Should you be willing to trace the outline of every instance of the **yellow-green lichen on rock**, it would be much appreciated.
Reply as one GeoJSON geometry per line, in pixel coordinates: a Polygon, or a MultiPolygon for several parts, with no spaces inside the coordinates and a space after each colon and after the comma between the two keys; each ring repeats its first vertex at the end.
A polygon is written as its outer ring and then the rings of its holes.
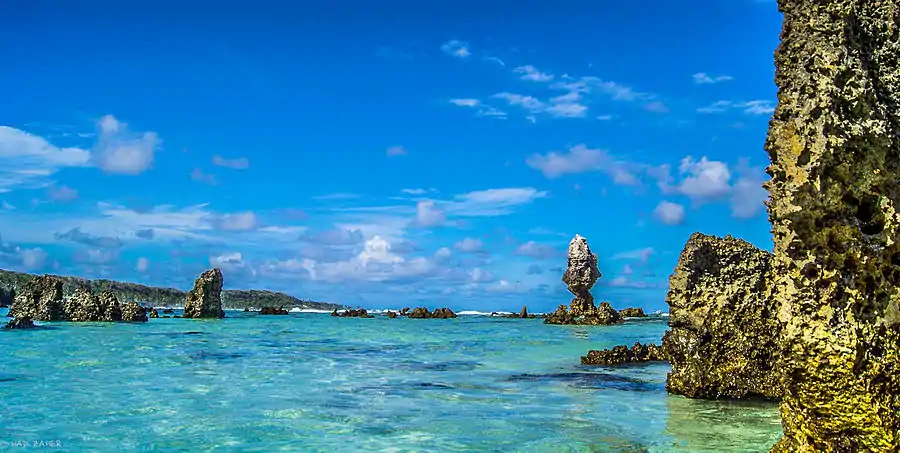
{"type": "Polygon", "coordinates": [[[673,367],[667,378],[666,387],[668,392],[695,398],[713,399],[724,398],[736,399],[751,398],[778,399],[782,394],[782,374],[779,355],[781,325],[778,319],[778,306],[771,296],[772,254],[745,241],[728,236],[724,238],[694,232],[687,242],[670,279],[666,301],[670,306],[669,330],[663,338],[662,351],[673,367]]]}
{"type": "Polygon", "coordinates": [[[781,345],[786,375],[782,407],[783,438],[772,450],[778,452],[900,452],[900,318],[897,313],[900,282],[900,224],[895,208],[900,201],[900,0],[778,0],[784,19],[780,45],[775,54],[778,101],[765,146],[771,159],[768,209],[773,231],[775,275],[773,285],[784,327],[781,345]]]}

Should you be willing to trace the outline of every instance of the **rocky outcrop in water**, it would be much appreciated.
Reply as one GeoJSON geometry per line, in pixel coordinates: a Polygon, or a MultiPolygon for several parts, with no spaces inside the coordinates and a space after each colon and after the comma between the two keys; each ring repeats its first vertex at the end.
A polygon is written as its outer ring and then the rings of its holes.
{"type": "Polygon", "coordinates": [[[417,307],[408,313],[408,317],[412,319],[446,319],[457,318],[457,316],[451,309],[442,307],[436,309],[432,312],[425,307],[417,307]]]}
{"type": "Polygon", "coordinates": [[[99,303],[101,316],[99,320],[109,322],[122,320],[122,309],[117,294],[110,290],[104,290],[97,296],[99,303]]]}
{"type": "Polygon", "coordinates": [[[635,343],[630,349],[626,346],[620,345],[610,349],[600,350],[592,350],[588,352],[587,356],[582,356],[581,361],[582,365],[615,365],[655,361],[665,361],[667,359],[661,347],[651,343],[646,345],[639,343],[635,343]]]}
{"type": "Polygon", "coordinates": [[[17,294],[9,310],[9,316],[16,318],[27,318],[42,321],[60,321],[66,319],[64,308],[63,287],[63,282],[54,276],[46,275],[31,280],[23,286],[17,294]]]}
{"type": "Polygon", "coordinates": [[[368,313],[366,309],[361,308],[359,309],[350,309],[339,312],[335,309],[331,314],[331,316],[336,317],[347,317],[370,318],[375,318],[368,313]]]}
{"type": "Polygon", "coordinates": [[[694,233],[687,242],[669,282],[667,301],[670,307],[669,330],[663,338],[663,348],[672,366],[665,385],[669,392],[693,398],[745,398],[749,397],[780,398],[782,391],[779,345],[781,326],[777,319],[777,307],[772,296],[770,283],[773,276],[772,255],[745,241],[728,236],[724,238],[694,233]]]}
{"type": "Polygon", "coordinates": [[[187,294],[184,309],[183,318],[224,318],[225,316],[222,306],[221,294],[223,285],[223,277],[220,269],[216,268],[204,272],[201,276],[196,279],[193,289],[187,294]]]}
{"type": "Polygon", "coordinates": [[[648,316],[645,313],[642,308],[629,307],[618,311],[620,316],[620,317],[624,318],[628,317],[629,318],[643,318],[648,316]]]}
{"type": "Polygon", "coordinates": [[[258,314],[263,315],[289,315],[289,311],[281,307],[262,307],[258,313],[258,314]]]}
{"type": "Polygon", "coordinates": [[[601,303],[601,307],[596,307],[590,290],[602,274],[597,267],[597,257],[592,252],[585,238],[577,234],[570,242],[568,253],[568,266],[563,275],[562,280],[574,297],[569,306],[560,305],[556,311],[546,316],[544,323],[549,324],[576,324],[599,325],[613,324],[620,321],[619,314],[606,302],[601,303]]]}
{"type": "Polygon", "coordinates": [[[22,317],[18,317],[12,319],[4,325],[3,329],[10,330],[29,329],[33,329],[36,327],[33,322],[32,318],[22,317]]]}
{"type": "Polygon", "coordinates": [[[395,312],[389,310],[386,312],[386,316],[389,318],[393,319],[398,317],[398,314],[395,312]]]}
{"type": "Polygon", "coordinates": [[[160,317],[158,312],[155,308],[151,308],[148,315],[148,318],[158,318],[160,317]]]}
{"type": "Polygon", "coordinates": [[[400,312],[400,316],[408,316],[410,311],[410,308],[408,307],[404,307],[400,312]]]}
{"type": "Polygon", "coordinates": [[[785,435],[774,451],[831,452],[900,452],[900,215],[900,2],[893,0],[778,0],[784,20],[780,44],[775,56],[778,104],[773,115],[765,147],[771,159],[768,210],[772,226],[776,272],[775,297],[784,303],[779,316],[784,321],[783,344],[787,377],[782,413],[785,435]]]}
{"type": "Polygon", "coordinates": [[[147,312],[144,307],[141,307],[138,303],[134,302],[128,302],[122,309],[122,321],[127,322],[148,322],[147,312]]]}
{"type": "Polygon", "coordinates": [[[423,307],[417,307],[408,313],[408,317],[412,319],[426,319],[431,317],[431,313],[427,308],[423,307]]]}

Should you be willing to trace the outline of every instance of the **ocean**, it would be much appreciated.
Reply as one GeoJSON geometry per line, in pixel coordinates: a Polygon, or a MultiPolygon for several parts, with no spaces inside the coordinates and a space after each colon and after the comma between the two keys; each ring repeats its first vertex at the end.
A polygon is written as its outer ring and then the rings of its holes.
{"type": "Polygon", "coordinates": [[[613,368],[580,366],[579,357],[590,350],[637,342],[660,342],[667,318],[657,317],[598,327],[544,325],[540,319],[507,319],[467,314],[451,320],[334,318],[322,313],[293,313],[281,317],[229,311],[225,320],[150,319],[146,324],[44,323],[45,329],[26,331],[0,331],[0,451],[32,451],[21,447],[78,452],[595,452],[764,452],[779,439],[781,428],[777,404],[699,401],[666,394],[664,385],[668,364],[658,363],[613,368]]]}

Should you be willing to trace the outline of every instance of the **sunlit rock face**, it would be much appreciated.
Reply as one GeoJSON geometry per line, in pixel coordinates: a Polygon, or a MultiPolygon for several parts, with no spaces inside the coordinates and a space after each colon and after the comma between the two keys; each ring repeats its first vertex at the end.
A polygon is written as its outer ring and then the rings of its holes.
{"type": "Polygon", "coordinates": [[[772,451],[833,452],[900,452],[900,244],[900,219],[897,214],[900,192],[900,0],[778,0],[784,19],[780,45],[775,54],[778,100],[765,145],[771,159],[768,209],[773,231],[776,298],[784,303],[779,316],[785,324],[782,343],[787,376],[782,408],[783,438],[772,451]]]}
{"type": "Polygon", "coordinates": [[[736,399],[752,398],[777,399],[783,394],[780,349],[781,325],[777,318],[778,304],[772,297],[771,284],[773,275],[772,254],[740,239],[728,236],[723,238],[695,232],[688,240],[670,277],[666,300],[670,307],[669,330],[663,338],[663,350],[672,367],[666,382],[667,391],[692,398],[715,399],[723,398],[736,399]]]}

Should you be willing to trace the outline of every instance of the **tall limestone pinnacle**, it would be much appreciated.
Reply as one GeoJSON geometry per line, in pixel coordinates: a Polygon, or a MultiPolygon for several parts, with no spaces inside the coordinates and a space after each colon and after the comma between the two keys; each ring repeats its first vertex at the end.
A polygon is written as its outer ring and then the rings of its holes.
{"type": "Polygon", "coordinates": [[[778,0],[784,19],[781,44],[775,54],[778,103],[771,122],[765,149],[771,157],[768,207],[774,242],[776,300],[781,304],[779,319],[784,323],[782,347],[787,369],[782,411],[784,437],[772,450],[776,452],[900,452],[900,217],[897,212],[900,207],[900,0],[778,0]]]}

